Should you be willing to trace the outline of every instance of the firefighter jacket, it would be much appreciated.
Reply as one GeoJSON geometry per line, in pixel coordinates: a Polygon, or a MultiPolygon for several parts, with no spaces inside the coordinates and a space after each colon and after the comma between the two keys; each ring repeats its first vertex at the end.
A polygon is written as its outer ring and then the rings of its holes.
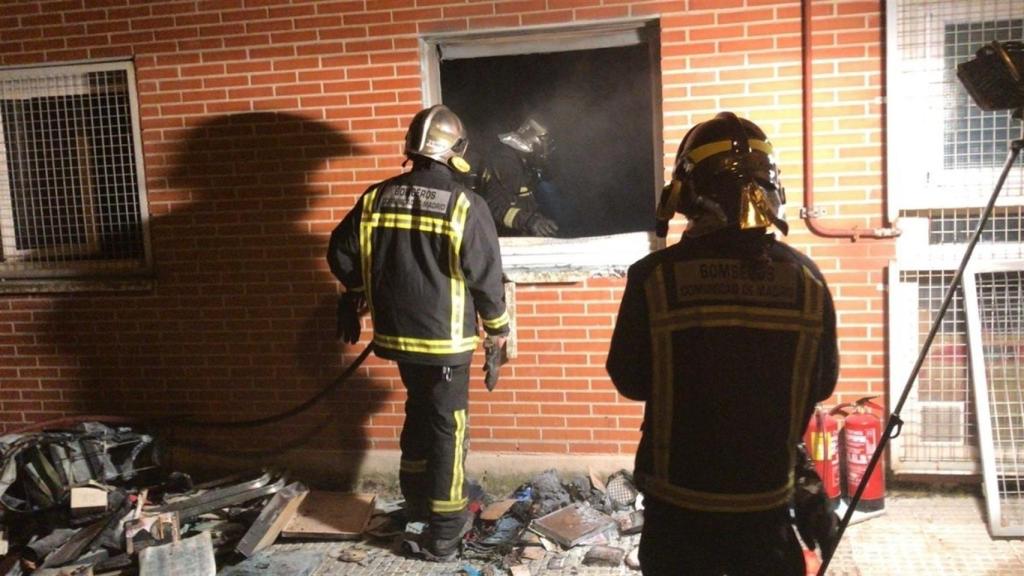
{"type": "Polygon", "coordinates": [[[708,512],[759,512],[786,507],[792,493],[795,450],[815,405],[831,396],[837,379],[838,361],[833,303],[825,281],[817,266],[808,258],[759,229],[741,232],[727,229],[698,238],[685,237],[677,245],[652,253],[630,267],[606,366],[617,389],[628,398],[646,402],[642,436],[636,457],[636,481],[647,495],[684,509],[708,512]]]}
{"type": "Polygon", "coordinates": [[[370,187],[332,233],[327,258],[330,268],[348,291],[364,291],[373,321],[375,354],[387,359],[442,366],[468,364],[478,343],[477,314],[488,334],[500,335],[509,332],[509,320],[504,301],[501,258],[495,227],[481,198],[454,180],[454,174],[444,165],[431,161],[417,161],[413,170],[370,187]]]}
{"type": "Polygon", "coordinates": [[[531,216],[541,211],[534,193],[540,182],[540,174],[529,166],[519,153],[504,145],[496,147],[487,159],[485,167],[480,174],[476,188],[486,201],[494,220],[503,234],[510,233],[515,234],[530,233],[527,224],[531,216]]]}

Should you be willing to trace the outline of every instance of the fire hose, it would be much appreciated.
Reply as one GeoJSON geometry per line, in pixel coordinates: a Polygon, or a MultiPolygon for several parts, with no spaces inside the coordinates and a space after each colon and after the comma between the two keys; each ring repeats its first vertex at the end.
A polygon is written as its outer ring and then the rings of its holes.
{"type": "Polygon", "coordinates": [[[337,377],[330,383],[304,402],[287,410],[276,414],[248,420],[199,420],[187,415],[184,419],[175,417],[175,421],[189,426],[227,428],[239,428],[258,427],[284,420],[306,411],[326,396],[337,389],[352,376],[373,350],[374,346],[371,341],[354,361],[337,377]]]}

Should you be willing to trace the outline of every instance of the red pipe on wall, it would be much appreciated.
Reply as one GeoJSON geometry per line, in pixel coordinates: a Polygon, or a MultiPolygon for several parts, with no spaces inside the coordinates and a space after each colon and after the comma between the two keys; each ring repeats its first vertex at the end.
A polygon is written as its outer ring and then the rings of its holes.
{"type": "Polygon", "coordinates": [[[855,241],[861,238],[881,239],[899,236],[901,231],[891,227],[882,227],[871,229],[862,229],[855,226],[848,228],[829,228],[818,224],[816,210],[814,206],[813,159],[813,86],[812,31],[811,27],[812,13],[812,0],[802,0],[801,13],[802,47],[802,103],[803,125],[803,205],[800,216],[806,224],[809,231],[818,236],[833,238],[848,238],[855,241]]]}

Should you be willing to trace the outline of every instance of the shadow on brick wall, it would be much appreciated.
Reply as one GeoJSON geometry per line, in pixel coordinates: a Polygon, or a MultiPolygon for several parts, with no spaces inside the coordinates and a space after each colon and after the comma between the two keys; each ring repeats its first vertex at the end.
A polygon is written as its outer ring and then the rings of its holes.
{"type": "MultiPolygon", "coordinates": [[[[258,112],[219,116],[189,128],[167,156],[146,152],[155,163],[166,156],[169,165],[148,166],[155,287],[151,293],[74,298],[56,316],[62,324],[56,331],[74,353],[82,387],[71,393],[82,410],[92,413],[142,417],[146,422],[159,422],[161,435],[169,441],[174,467],[192,466],[218,473],[225,469],[283,463],[322,482],[348,486],[368,447],[364,426],[388,393],[387,386],[365,379],[345,384],[302,413],[268,424],[251,427],[217,427],[189,424],[188,419],[207,422],[257,420],[289,410],[325,389],[362,349],[364,342],[347,351],[335,337],[334,312],[337,284],[325,266],[326,234],[313,232],[312,223],[330,209],[316,210],[328,191],[314,176],[327,168],[329,159],[359,154],[349,138],[320,121],[285,112],[258,112]]],[[[162,131],[166,140],[174,139],[173,130],[162,131]]]]}

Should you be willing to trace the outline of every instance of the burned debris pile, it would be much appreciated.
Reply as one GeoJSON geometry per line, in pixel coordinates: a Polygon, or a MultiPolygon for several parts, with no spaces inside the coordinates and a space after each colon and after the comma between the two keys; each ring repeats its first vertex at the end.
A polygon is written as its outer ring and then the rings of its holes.
{"type": "MultiPolygon", "coordinates": [[[[154,437],[131,429],[87,421],[67,430],[0,435],[0,576],[173,575],[235,575],[267,573],[314,573],[326,562],[358,564],[372,570],[402,559],[403,542],[415,541],[424,524],[407,519],[403,501],[395,495],[312,490],[282,470],[262,469],[198,484],[186,473],[165,470],[154,437]],[[310,542],[331,543],[329,548],[304,546],[310,542]],[[296,545],[270,547],[276,542],[296,545]]],[[[547,470],[503,497],[488,496],[478,483],[471,483],[472,528],[466,533],[456,568],[468,574],[519,574],[584,565],[637,567],[636,548],[642,523],[642,501],[625,470],[602,479],[593,474],[563,481],[554,470],[547,470]]]]}

